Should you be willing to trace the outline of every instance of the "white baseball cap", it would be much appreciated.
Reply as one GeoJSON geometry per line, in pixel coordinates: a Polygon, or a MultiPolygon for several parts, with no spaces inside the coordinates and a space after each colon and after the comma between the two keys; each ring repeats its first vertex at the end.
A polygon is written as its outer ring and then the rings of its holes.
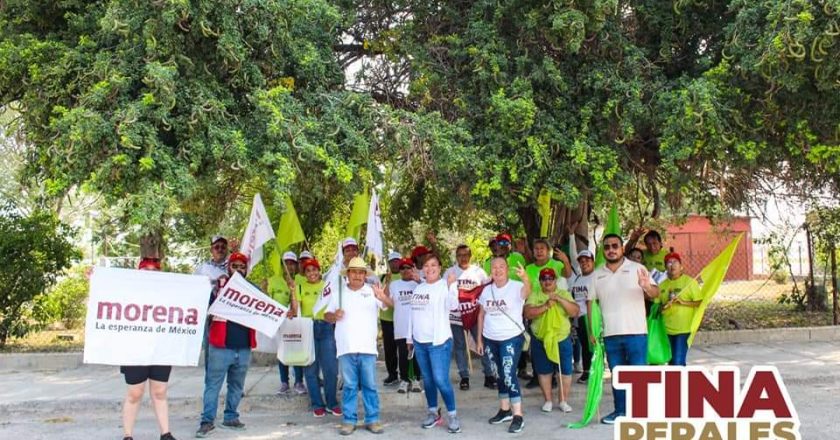
{"type": "Polygon", "coordinates": [[[402,259],[402,255],[398,252],[395,251],[388,254],[388,261],[397,260],[398,260],[402,259]]]}
{"type": "Polygon", "coordinates": [[[355,239],[351,237],[348,237],[343,240],[342,245],[342,249],[343,249],[349,246],[354,246],[358,247],[358,243],[355,239]]]}
{"type": "Polygon", "coordinates": [[[594,256],[592,252],[586,248],[578,253],[577,258],[578,260],[583,257],[587,257],[594,260],[594,256]]]}
{"type": "Polygon", "coordinates": [[[297,255],[293,252],[289,251],[284,253],[282,257],[283,261],[291,260],[297,262],[298,260],[297,255]]]}
{"type": "Polygon", "coordinates": [[[315,257],[313,255],[310,251],[306,250],[305,250],[300,253],[299,257],[301,260],[304,259],[311,259],[315,257]]]}

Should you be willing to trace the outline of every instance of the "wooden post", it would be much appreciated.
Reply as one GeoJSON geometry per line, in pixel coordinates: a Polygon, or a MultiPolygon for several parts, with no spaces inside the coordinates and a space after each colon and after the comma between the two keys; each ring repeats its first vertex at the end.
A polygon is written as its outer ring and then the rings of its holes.
{"type": "Polygon", "coordinates": [[[833,325],[840,325],[840,292],[838,292],[837,263],[836,258],[837,248],[832,244],[830,257],[831,265],[832,284],[833,296],[833,325]]]}

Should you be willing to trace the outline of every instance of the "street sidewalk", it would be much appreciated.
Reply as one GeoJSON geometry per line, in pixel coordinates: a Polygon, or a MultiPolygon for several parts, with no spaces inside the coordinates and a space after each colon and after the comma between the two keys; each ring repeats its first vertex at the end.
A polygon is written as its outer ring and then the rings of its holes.
{"type": "MultiPolygon", "coordinates": [[[[117,367],[84,366],[70,370],[30,372],[24,371],[8,372],[0,375],[0,438],[53,439],[121,438],[120,409],[125,390],[123,379],[117,367]]],[[[776,365],[781,372],[800,417],[802,439],[834,439],[840,430],[840,367],[840,341],[831,342],[744,344],[697,346],[689,352],[689,364],[705,366],[736,366],[742,369],[742,381],[752,365],[776,365]]],[[[314,419],[308,409],[308,396],[274,395],[280,385],[277,367],[252,367],[248,374],[245,397],[240,408],[243,420],[249,427],[245,433],[219,432],[214,436],[221,439],[263,439],[310,436],[317,438],[334,438],[339,418],[314,419]]],[[[522,435],[570,439],[612,439],[612,427],[596,424],[581,430],[568,430],[564,426],[579,419],[587,391],[584,385],[573,384],[570,403],[574,410],[571,414],[539,412],[542,401],[538,389],[525,390],[526,429],[522,435]]],[[[179,438],[192,438],[198,423],[203,387],[203,368],[175,368],[171,376],[169,392],[173,433],[179,438]]],[[[508,435],[504,427],[488,425],[486,419],[494,414],[497,404],[495,392],[483,388],[480,368],[474,368],[471,391],[458,391],[454,367],[452,377],[464,429],[462,436],[469,439],[504,438],[508,435]]],[[[418,435],[439,437],[447,435],[444,429],[422,430],[418,425],[424,413],[425,398],[423,394],[399,395],[394,388],[379,387],[387,438],[418,435]]],[[[135,438],[157,439],[155,423],[147,402],[142,409],[135,438]]],[[[605,386],[601,409],[603,415],[611,412],[612,400],[609,384],[605,386]]],[[[377,380],[384,378],[382,362],[377,380]]]]}

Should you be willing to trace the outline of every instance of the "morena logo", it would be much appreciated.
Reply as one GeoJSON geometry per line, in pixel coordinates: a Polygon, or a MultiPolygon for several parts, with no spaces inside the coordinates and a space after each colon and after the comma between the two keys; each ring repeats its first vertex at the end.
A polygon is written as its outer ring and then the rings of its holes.
{"type": "Polygon", "coordinates": [[[740,384],[740,369],[733,367],[718,367],[710,370],[700,367],[652,366],[619,366],[613,370],[613,388],[627,390],[627,417],[618,418],[613,438],[624,440],[652,440],[656,439],[683,440],[801,440],[799,429],[800,422],[787,390],[777,369],[771,366],[757,366],[750,371],[742,388],[740,384]]]}
{"type": "Polygon", "coordinates": [[[250,296],[232,288],[227,288],[222,294],[223,297],[228,299],[233,302],[260,312],[281,317],[286,313],[281,309],[254,296],[250,296]]]}
{"type": "Polygon", "coordinates": [[[174,323],[192,325],[198,325],[198,310],[194,308],[189,308],[185,310],[181,307],[156,305],[147,304],[141,305],[132,303],[124,304],[117,302],[109,302],[99,301],[97,307],[97,319],[102,319],[119,321],[123,320],[132,322],[139,321],[145,322],[152,321],[159,323],[174,323]]]}

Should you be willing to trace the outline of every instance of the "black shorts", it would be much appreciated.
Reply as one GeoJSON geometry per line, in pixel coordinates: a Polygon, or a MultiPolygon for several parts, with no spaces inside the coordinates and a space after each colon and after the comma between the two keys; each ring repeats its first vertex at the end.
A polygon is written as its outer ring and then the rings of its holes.
{"type": "Polygon", "coordinates": [[[149,379],[161,382],[168,382],[172,367],[170,366],[121,366],[119,371],[125,375],[125,380],[128,385],[133,385],[140,384],[149,379]]]}

